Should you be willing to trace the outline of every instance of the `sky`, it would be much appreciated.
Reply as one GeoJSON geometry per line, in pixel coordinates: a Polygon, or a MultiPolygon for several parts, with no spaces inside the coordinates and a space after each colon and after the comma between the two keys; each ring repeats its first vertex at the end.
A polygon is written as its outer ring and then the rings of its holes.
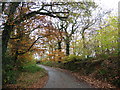
{"type": "MultiPolygon", "coordinates": [[[[112,9],[112,13],[115,15],[119,14],[118,13],[118,3],[120,0],[93,0],[100,5],[103,9],[112,9]]],[[[119,4],[120,6],[120,3],[119,4]]],[[[119,7],[119,9],[120,9],[120,8],[119,7]]]]}

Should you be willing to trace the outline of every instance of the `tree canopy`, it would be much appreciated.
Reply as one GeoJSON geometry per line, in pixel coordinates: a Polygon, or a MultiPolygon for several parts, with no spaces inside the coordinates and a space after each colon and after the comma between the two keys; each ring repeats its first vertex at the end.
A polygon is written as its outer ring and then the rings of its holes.
{"type": "MultiPolygon", "coordinates": [[[[3,62],[5,66],[3,66],[3,71],[6,76],[6,74],[9,66],[7,61],[9,56],[11,57],[10,62],[11,66],[9,70],[14,70],[19,69],[19,66],[23,66],[21,65],[29,59],[27,58],[34,59],[35,59],[36,54],[42,62],[43,61],[47,61],[64,62],[66,57],[71,58],[68,56],[72,56],[74,59],[74,55],[79,56],[77,57],[83,58],[96,57],[104,54],[105,55],[115,54],[119,52],[118,43],[119,36],[118,35],[118,23],[117,16],[114,16],[110,15],[110,11],[109,10],[103,11],[95,2],[89,1],[83,1],[79,2],[1,2],[2,11],[1,15],[2,19],[2,23],[1,27],[2,33],[2,56],[3,62]]],[[[68,61],[71,59],[67,59],[68,61]]]]}

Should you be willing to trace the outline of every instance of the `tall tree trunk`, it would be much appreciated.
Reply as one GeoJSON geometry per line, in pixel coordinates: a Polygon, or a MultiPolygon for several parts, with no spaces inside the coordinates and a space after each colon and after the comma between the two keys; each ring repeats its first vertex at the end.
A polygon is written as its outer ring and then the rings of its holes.
{"type": "Polygon", "coordinates": [[[85,41],[84,31],[82,34],[83,46],[83,48],[86,48],[85,41]]]}
{"type": "MultiPolygon", "coordinates": [[[[58,49],[60,53],[62,48],[61,45],[61,41],[58,41],[58,49]]],[[[61,56],[58,61],[58,63],[61,63],[61,56]]]]}
{"type": "Polygon", "coordinates": [[[14,66],[15,70],[18,69],[17,61],[18,57],[18,51],[15,52],[14,61],[14,66]]]}
{"type": "Polygon", "coordinates": [[[62,51],[61,50],[62,48],[61,45],[61,41],[58,41],[58,50],[62,51]]]}
{"type": "Polygon", "coordinates": [[[8,42],[10,38],[11,31],[13,31],[13,27],[15,27],[13,25],[9,25],[14,19],[14,15],[13,15],[16,10],[17,7],[19,6],[20,2],[9,2],[12,4],[8,7],[10,7],[9,16],[8,14],[8,19],[5,25],[4,24],[4,29],[2,33],[2,58],[4,59],[6,51],[7,51],[8,42]],[[12,16],[12,17],[11,18],[11,16],[12,16]]]}
{"type": "Polygon", "coordinates": [[[69,56],[70,52],[70,42],[68,40],[66,43],[66,56],[69,56]]]}
{"type": "Polygon", "coordinates": [[[5,25],[4,29],[2,33],[2,58],[4,59],[5,54],[7,50],[8,42],[10,38],[10,34],[12,30],[13,27],[9,25],[5,25]]]}

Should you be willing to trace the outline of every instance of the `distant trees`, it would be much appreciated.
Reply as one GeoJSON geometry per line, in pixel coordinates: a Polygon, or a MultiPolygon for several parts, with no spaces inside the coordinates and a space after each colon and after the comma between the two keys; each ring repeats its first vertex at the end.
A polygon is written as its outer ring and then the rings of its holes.
{"type": "Polygon", "coordinates": [[[87,31],[84,35],[86,36],[85,44],[86,42],[86,48],[83,48],[84,45],[82,37],[81,39],[78,39],[75,41],[76,43],[77,44],[73,43],[74,49],[75,47],[74,51],[76,55],[80,55],[84,57],[86,56],[90,57],[94,57],[99,55],[102,54],[108,54],[108,55],[112,53],[114,53],[114,54],[118,52],[118,37],[117,33],[118,35],[118,30],[117,26],[118,24],[117,17],[112,16],[108,16],[110,17],[104,21],[107,23],[102,23],[101,21],[101,25],[98,25],[102,28],[99,28],[93,32],[94,31],[88,32],[87,31]]]}
{"type": "Polygon", "coordinates": [[[96,54],[101,54],[102,53],[107,54],[118,52],[118,27],[117,29],[118,22],[117,17],[112,16],[108,16],[110,17],[107,19],[107,23],[106,23],[105,27],[104,27],[99,30],[97,30],[97,34],[95,35],[93,35],[94,44],[93,45],[95,46],[94,50],[95,48],[96,54]]]}
{"type": "Polygon", "coordinates": [[[89,27],[94,24],[95,21],[90,21],[89,19],[91,18],[87,19],[88,16],[89,18],[92,14],[93,10],[97,8],[97,5],[93,2],[76,2],[72,3],[74,2],[70,2],[63,7],[69,11],[69,15],[68,19],[67,19],[64,21],[59,21],[57,26],[63,33],[64,31],[64,35],[62,36],[66,46],[66,55],[68,56],[70,53],[70,44],[72,40],[72,35],[73,37],[75,33],[78,32],[78,28],[80,33],[82,27],[82,29],[87,29],[89,27]],[[83,23],[84,21],[85,23],[85,24],[83,23]],[[88,23],[90,24],[87,24],[88,23]]]}

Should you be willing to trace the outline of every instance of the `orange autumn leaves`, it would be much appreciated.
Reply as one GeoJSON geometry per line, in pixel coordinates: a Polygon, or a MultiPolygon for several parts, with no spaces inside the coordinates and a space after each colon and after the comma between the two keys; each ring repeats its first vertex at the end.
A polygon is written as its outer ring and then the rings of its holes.
{"type": "Polygon", "coordinates": [[[51,52],[51,54],[48,54],[48,57],[43,59],[42,61],[44,62],[45,61],[63,61],[63,60],[65,56],[64,52],[59,50],[54,50],[56,51],[51,52]]]}
{"type": "MultiPolygon", "coordinates": [[[[29,52],[26,53],[32,52],[30,53],[37,52],[40,56],[45,54],[46,50],[47,51],[52,54],[48,54],[49,60],[56,61],[61,61],[63,56],[66,56],[63,54],[65,53],[58,49],[56,51],[55,48],[55,43],[59,42],[63,41],[62,40],[62,36],[64,33],[57,29],[52,25],[52,21],[49,20],[45,17],[47,16],[37,15],[35,17],[28,19],[24,19],[24,21],[19,24],[19,25],[14,24],[14,21],[10,24],[13,25],[15,25],[14,30],[12,33],[12,34],[11,38],[18,37],[17,39],[11,39],[9,44],[10,50],[12,53],[9,54],[15,54],[16,51],[21,52],[26,52],[28,49],[36,39],[37,37],[41,36],[44,38],[39,39],[38,42],[36,42],[29,52]],[[51,48],[52,48],[54,49],[50,51],[49,52],[48,47],[51,48]],[[44,48],[45,45],[47,48],[44,48]],[[56,42],[54,43],[52,42],[56,42]],[[33,34],[35,35],[32,35],[33,34]]],[[[19,19],[21,15],[30,11],[26,8],[22,8],[23,12],[23,13],[16,14],[16,19],[19,19]]],[[[23,56],[24,58],[24,55],[20,55],[23,56]]]]}
{"type": "MultiPolygon", "coordinates": [[[[18,54],[20,52],[26,52],[28,49],[36,39],[35,36],[32,36],[31,33],[32,30],[37,27],[37,23],[36,25],[35,21],[36,23],[35,18],[38,20],[39,18],[40,20],[44,19],[45,16],[37,16],[33,19],[25,20],[25,21],[18,25],[15,25],[14,30],[15,31],[12,31],[11,35],[10,39],[11,38],[9,42],[9,47],[8,45],[10,53],[8,54],[13,55],[14,55],[17,50],[18,54]]],[[[37,49],[35,48],[37,47],[33,46],[30,51],[35,50],[37,49]]]]}

